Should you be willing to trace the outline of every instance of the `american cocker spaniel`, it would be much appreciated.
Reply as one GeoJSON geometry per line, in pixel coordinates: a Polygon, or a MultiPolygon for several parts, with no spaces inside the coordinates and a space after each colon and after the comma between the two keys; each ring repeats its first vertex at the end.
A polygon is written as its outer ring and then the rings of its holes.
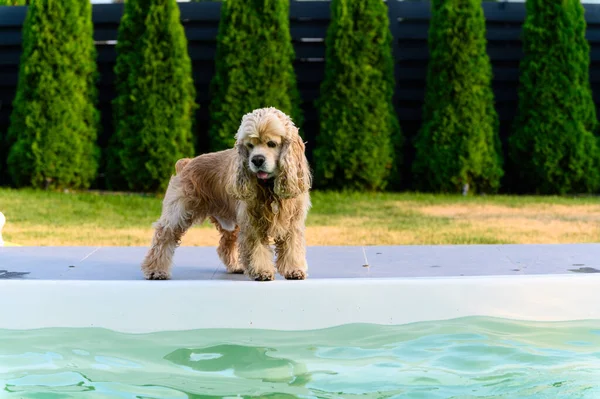
{"type": "Polygon", "coordinates": [[[244,273],[254,280],[266,281],[275,279],[275,270],[286,279],[302,280],[307,277],[305,233],[305,221],[311,205],[309,191],[311,187],[312,177],[305,154],[305,147],[296,127],[288,116],[279,110],[271,107],[258,109],[244,116],[236,135],[236,143],[234,148],[178,160],[175,166],[176,174],[171,178],[163,200],[161,217],[154,225],[155,230],[150,248],[142,264],[142,270],[146,279],[156,280],[169,279],[173,255],[184,233],[195,223],[201,223],[208,217],[221,234],[217,253],[229,273],[244,273]],[[275,262],[271,242],[275,247],[277,258],[275,262]]]}

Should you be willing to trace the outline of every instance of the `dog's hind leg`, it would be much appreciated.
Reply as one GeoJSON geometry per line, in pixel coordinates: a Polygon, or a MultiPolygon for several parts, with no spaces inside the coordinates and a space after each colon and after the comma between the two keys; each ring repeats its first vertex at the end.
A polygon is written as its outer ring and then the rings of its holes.
{"type": "Polygon", "coordinates": [[[244,272],[243,266],[238,262],[238,249],[237,242],[239,231],[239,226],[235,226],[233,231],[228,230],[223,228],[220,222],[217,218],[211,216],[210,219],[221,235],[219,245],[217,249],[217,252],[221,260],[226,267],[228,273],[240,274],[244,272]]]}
{"type": "Polygon", "coordinates": [[[192,224],[199,217],[194,212],[194,202],[190,198],[185,196],[179,176],[173,176],[170,181],[163,202],[161,218],[154,225],[155,229],[150,249],[147,253],[141,267],[145,278],[151,280],[162,280],[169,279],[171,275],[170,270],[175,249],[179,246],[182,237],[192,224]]]}

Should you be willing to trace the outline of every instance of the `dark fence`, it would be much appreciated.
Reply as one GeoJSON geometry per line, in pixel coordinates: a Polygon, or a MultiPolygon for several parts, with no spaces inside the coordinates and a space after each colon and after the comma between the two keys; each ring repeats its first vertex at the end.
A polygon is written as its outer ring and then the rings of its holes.
{"type": "MultiPolygon", "coordinates": [[[[394,53],[396,61],[396,107],[404,133],[410,140],[420,127],[428,57],[427,43],[430,6],[429,2],[408,2],[388,0],[390,28],[394,38],[394,53]]],[[[501,137],[505,142],[517,104],[518,67],[522,54],[520,35],[525,13],[524,3],[484,2],[483,6],[487,22],[488,52],[492,61],[494,76],[493,85],[496,98],[496,105],[501,121],[501,137]]],[[[290,12],[291,32],[296,52],[296,69],[306,120],[303,129],[308,141],[309,158],[318,130],[317,116],[312,103],[319,94],[319,87],[324,75],[325,36],[330,14],[328,1],[292,1],[290,12]]],[[[181,17],[186,32],[200,107],[197,117],[197,133],[200,151],[207,151],[209,84],[214,72],[214,58],[221,3],[217,2],[180,3],[181,17]]],[[[102,113],[103,129],[99,142],[103,147],[112,131],[110,102],[114,95],[114,79],[113,66],[116,58],[115,47],[118,26],[123,10],[122,4],[93,5],[93,18],[98,51],[98,67],[101,74],[100,87],[100,109],[102,113]]],[[[21,27],[26,11],[26,7],[0,7],[0,131],[6,131],[16,87],[21,44],[21,27]]],[[[590,73],[595,101],[600,100],[600,5],[586,5],[587,36],[591,46],[591,66],[590,73]]],[[[404,164],[409,164],[413,157],[412,147],[407,145],[404,164]]]]}

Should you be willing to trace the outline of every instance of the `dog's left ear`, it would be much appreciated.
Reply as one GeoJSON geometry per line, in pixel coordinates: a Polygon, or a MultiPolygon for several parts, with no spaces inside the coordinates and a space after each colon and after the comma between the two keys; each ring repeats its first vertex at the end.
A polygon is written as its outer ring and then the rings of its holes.
{"type": "Polygon", "coordinates": [[[247,167],[248,151],[246,147],[241,142],[237,142],[235,146],[235,158],[232,166],[233,170],[230,174],[230,178],[228,186],[228,192],[235,198],[239,200],[246,200],[252,197],[252,191],[253,187],[251,183],[251,178],[247,167]]]}
{"type": "Polygon", "coordinates": [[[279,161],[279,173],[275,180],[274,190],[275,194],[281,198],[293,198],[309,191],[311,187],[312,179],[307,159],[305,155],[305,146],[301,138],[298,133],[298,129],[294,126],[289,128],[294,130],[293,134],[284,139],[279,161]]]}

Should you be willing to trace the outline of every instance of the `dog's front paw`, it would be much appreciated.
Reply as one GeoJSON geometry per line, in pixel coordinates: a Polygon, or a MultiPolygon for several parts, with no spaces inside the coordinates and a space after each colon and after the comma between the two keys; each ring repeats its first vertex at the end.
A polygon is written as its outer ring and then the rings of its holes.
{"type": "Polygon", "coordinates": [[[144,277],[148,280],[169,280],[170,278],[170,274],[166,272],[158,271],[154,271],[152,272],[144,272],[144,277]]]}
{"type": "Polygon", "coordinates": [[[252,278],[256,281],[271,281],[275,279],[275,273],[272,271],[259,271],[257,272],[251,273],[250,276],[252,278]]]}
{"type": "Polygon", "coordinates": [[[288,280],[304,280],[307,278],[307,274],[305,271],[301,270],[292,270],[284,275],[284,277],[288,280]]]}

